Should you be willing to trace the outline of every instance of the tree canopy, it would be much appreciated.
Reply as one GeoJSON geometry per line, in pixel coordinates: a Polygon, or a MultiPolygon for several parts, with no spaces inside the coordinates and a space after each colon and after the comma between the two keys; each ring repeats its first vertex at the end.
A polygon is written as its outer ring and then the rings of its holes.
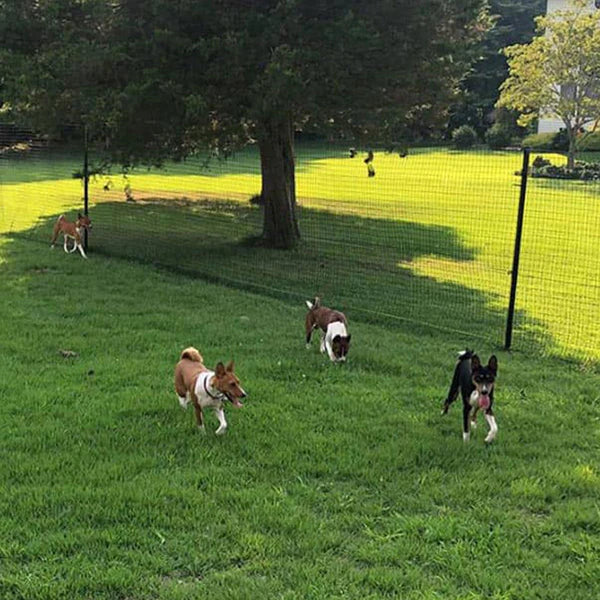
{"type": "Polygon", "coordinates": [[[112,160],[125,164],[158,163],[167,158],[181,158],[203,147],[225,154],[255,140],[260,148],[263,170],[263,198],[265,202],[265,236],[278,246],[290,247],[299,234],[295,218],[293,131],[299,129],[359,142],[401,139],[415,132],[425,132],[443,124],[459,82],[472,61],[474,48],[489,27],[485,0],[430,0],[426,3],[409,0],[208,0],[200,3],[195,0],[85,0],[0,0],[0,32],[8,41],[0,55],[4,74],[2,96],[10,110],[43,131],[55,131],[67,124],[85,124],[112,160]]]}
{"type": "MultiPolygon", "coordinates": [[[[508,64],[502,50],[509,45],[529,43],[535,34],[535,18],[545,12],[547,0],[490,0],[490,14],[494,25],[478,45],[476,59],[470,71],[461,83],[461,94],[459,102],[453,106],[450,122],[450,128],[465,124],[473,126],[478,133],[482,134],[490,125],[493,118],[494,109],[499,96],[499,87],[508,75],[508,64]]],[[[512,120],[517,121],[515,116],[512,120]]]]}
{"type": "Polygon", "coordinates": [[[600,11],[591,11],[588,0],[571,0],[570,6],[565,10],[557,11],[536,20],[538,35],[528,44],[511,46],[505,49],[509,65],[509,76],[501,87],[501,94],[498,105],[519,111],[521,124],[526,124],[540,117],[558,117],[563,123],[569,139],[569,168],[574,165],[577,139],[584,127],[600,120],[600,11]]]}

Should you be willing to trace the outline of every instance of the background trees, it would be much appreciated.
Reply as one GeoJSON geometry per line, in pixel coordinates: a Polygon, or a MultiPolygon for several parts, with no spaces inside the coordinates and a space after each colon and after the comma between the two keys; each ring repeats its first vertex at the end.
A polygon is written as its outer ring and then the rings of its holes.
{"type": "Polygon", "coordinates": [[[481,137],[494,121],[499,122],[508,135],[518,133],[519,129],[516,124],[517,116],[512,114],[502,114],[494,116],[495,106],[499,96],[499,87],[508,75],[508,65],[502,49],[510,45],[528,43],[535,34],[535,17],[544,14],[546,9],[546,0],[490,0],[490,13],[495,24],[478,45],[477,59],[461,84],[461,100],[453,106],[449,127],[450,131],[463,124],[471,125],[481,137]]]}
{"type": "Polygon", "coordinates": [[[573,168],[578,138],[584,126],[597,122],[600,118],[600,11],[589,11],[589,3],[585,0],[572,0],[570,8],[537,19],[538,35],[529,44],[513,45],[505,50],[509,65],[509,76],[501,87],[501,94],[498,105],[519,111],[521,124],[526,124],[540,116],[558,116],[563,122],[569,139],[568,168],[573,168]]]}
{"type": "Polygon", "coordinates": [[[265,241],[277,247],[292,248],[300,234],[295,214],[293,133],[297,129],[346,138],[354,142],[401,139],[409,132],[426,132],[443,125],[458,84],[473,59],[473,51],[489,26],[484,0],[431,0],[425,3],[408,0],[373,0],[369,2],[345,0],[216,0],[207,2],[151,0],[89,1],[84,3],[74,0],[6,0],[0,3],[0,30],[2,34],[18,24],[0,58],[5,75],[3,95],[12,110],[41,131],[53,131],[66,123],[85,124],[110,159],[123,164],[158,163],[167,158],[181,158],[203,147],[224,155],[254,140],[261,154],[265,241]]]}

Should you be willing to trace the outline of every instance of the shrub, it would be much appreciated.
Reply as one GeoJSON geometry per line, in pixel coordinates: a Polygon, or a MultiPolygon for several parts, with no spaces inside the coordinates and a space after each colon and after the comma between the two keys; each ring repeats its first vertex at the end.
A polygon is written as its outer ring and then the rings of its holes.
{"type": "Polygon", "coordinates": [[[525,137],[522,142],[522,147],[527,147],[537,151],[568,151],[569,143],[567,133],[565,129],[561,129],[560,131],[555,132],[532,134],[525,137]]]}
{"type": "Polygon", "coordinates": [[[600,131],[596,131],[596,132],[583,135],[580,140],[578,144],[578,149],[582,151],[586,151],[591,152],[600,151],[600,131]]]}
{"type": "Polygon", "coordinates": [[[528,147],[533,150],[540,151],[549,151],[553,149],[552,144],[555,134],[553,133],[540,133],[538,134],[532,134],[525,137],[522,141],[522,147],[528,147]]]}
{"type": "MultiPolygon", "coordinates": [[[[574,169],[568,169],[566,165],[554,165],[542,158],[538,163],[539,167],[532,169],[531,177],[558,179],[579,180],[588,181],[596,181],[600,180],[600,163],[595,163],[580,161],[576,161],[574,169]]],[[[535,160],[532,166],[535,166],[535,160]]]]}
{"type": "Polygon", "coordinates": [[[512,136],[511,131],[500,123],[496,123],[485,132],[485,139],[488,145],[492,149],[500,149],[508,146],[511,144],[512,136]]]}
{"type": "Polygon", "coordinates": [[[264,200],[262,196],[262,194],[255,194],[249,198],[249,203],[254,206],[263,206],[264,204],[264,200]]]}
{"type": "Polygon", "coordinates": [[[552,150],[559,151],[567,151],[569,148],[569,140],[568,135],[566,129],[561,129],[555,133],[552,139],[552,150]]]}
{"type": "Polygon", "coordinates": [[[551,161],[542,157],[543,156],[536,156],[531,165],[534,170],[543,168],[544,167],[551,165],[551,161]]]}
{"type": "Polygon", "coordinates": [[[472,147],[476,143],[477,139],[477,133],[471,126],[467,125],[462,125],[453,131],[452,135],[453,145],[458,149],[467,149],[472,147]]]}

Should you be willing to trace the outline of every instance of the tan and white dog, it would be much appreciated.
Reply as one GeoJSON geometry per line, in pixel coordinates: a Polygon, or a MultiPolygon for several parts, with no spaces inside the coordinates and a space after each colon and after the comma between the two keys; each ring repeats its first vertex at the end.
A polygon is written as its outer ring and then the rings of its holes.
{"type": "Polygon", "coordinates": [[[53,234],[50,247],[54,247],[57,238],[62,233],[64,237],[64,251],[71,254],[78,248],[83,258],[87,258],[82,245],[82,233],[84,229],[91,230],[91,221],[87,215],[78,214],[78,219],[73,223],[68,221],[63,213],[57,220],[53,229],[53,234]],[[74,240],[74,245],[70,251],[67,246],[67,242],[69,238],[74,240]]]}
{"type": "Polygon", "coordinates": [[[214,371],[209,370],[203,363],[203,359],[199,351],[191,346],[182,351],[179,361],[175,367],[174,378],[175,389],[181,406],[185,409],[191,400],[194,407],[197,425],[201,432],[205,433],[203,414],[203,408],[213,408],[219,421],[219,426],[215,433],[220,436],[226,432],[227,426],[223,406],[225,401],[231,402],[233,406],[238,407],[244,406],[239,400],[246,397],[245,391],[241,388],[239,380],[234,373],[234,365],[232,360],[226,367],[222,362],[218,363],[214,371]]]}
{"type": "Polygon", "coordinates": [[[331,361],[336,362],[341,362],[345,361],[349,350],[351,336],[347,331],[347,320],[344,313],[322,306],[319,298],[315,297],[313,301],[305,301],[309,310],[306,316],[305,324],[306,330],[306,345],[309,349],[313,330],[317,328],[321,329],[322,333],[320,349],[322,353],[326,351],[331,361]]]}

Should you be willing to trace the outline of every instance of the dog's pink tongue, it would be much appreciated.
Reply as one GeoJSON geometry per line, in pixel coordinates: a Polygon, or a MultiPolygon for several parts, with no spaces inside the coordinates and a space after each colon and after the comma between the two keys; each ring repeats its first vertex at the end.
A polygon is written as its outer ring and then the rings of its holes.
{"type": "Polygon", "coordinates": [[[479,400],[479,404],[480,408],[485,409],[486,409],[490,406],[490,402],[489,395],[480,395],[479,400]]]}
{"type": "Polygon", "coordinates": [[[234,398],[233,403],[234,406],[238,408],[240,408],[244,405],[236,398],[234,398]]]}

